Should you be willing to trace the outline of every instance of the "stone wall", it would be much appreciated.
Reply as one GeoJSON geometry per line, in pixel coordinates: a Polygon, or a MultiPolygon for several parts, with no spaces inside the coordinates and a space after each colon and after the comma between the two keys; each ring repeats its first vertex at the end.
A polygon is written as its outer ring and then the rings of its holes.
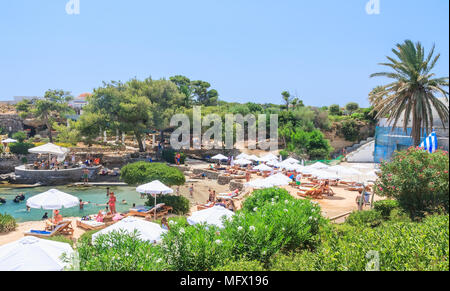
{"type": "Polygon", "coordinates": [[[24,129],[23,126],[23,122],[19,115],[15,114],[0,114],[0,127],[1,127],[8,131],[11,129],[12,132],[22,131],[24,129]]]}
{"type": "MultiPolygon", "coordinates": [[[[24,166],[20,166],[15,168],[16,179],[16,183],[21,184],[33,184],[40,183],[43,185],[53,186],[54,185],[65,185],[71,183],[78,182],[81,180],[83,173],[83,168],[68,169],[52,170],[27,170],[24,166]]],[[[90,177],[95,177],[100,167],[96,167],[94,168],[90,168],[90,177]]]]}

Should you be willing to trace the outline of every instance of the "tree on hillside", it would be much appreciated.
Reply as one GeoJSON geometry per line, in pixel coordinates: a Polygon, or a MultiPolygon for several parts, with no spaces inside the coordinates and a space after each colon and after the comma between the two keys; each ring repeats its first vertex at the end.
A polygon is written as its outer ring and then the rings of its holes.
{"type": "Polygon", "coordinates": [[[283,91],[281,94],[284,101],[286,105],[286,110],[289,110],[289,106],[291,103],[292,99],[291,94],[287,91],[283,91]]]}
{"type": "Polygon", "coordinates": [[[80,120],[81,124],[80,132],[89,134],[93,133],[82,123],[91,124],[102,117],[101,123],[105,129],[114,130],[118,130],[122,132],[132,132],[137,140],[140,151],[144,151],[144,147],[143,140],[146,133],[150,130],[163,130],[169,126],[170,119],[179,107],[183,106],[184,100],[183,94],[179,92],[177,87],[173,82],[165,80],[153,80],[149,78],[142,81],[133,79],[125,83],[118,82],[104,83],[103,87],[98,88],[94,90],[94,94],[90,98],[90,102],[86,109],[88,116],[80,120]]]}
{"type": "Polygon", "coordinates": [[[170,77],[170,81],[171,81],[177,86],[179,90],[184,96],[184,106],[188,108],[192,106],[194,101],[194,95],[193,90],[190,79],[186,77],[181,75],[177,75],[177,76],[170,77]]]}
{"type": "Polygon", "coordinates": [[[61,90],[48,90],[42,99],[37,99],[30,101],[26,101],[19,103],[16,108],[21,116],[33,117],[39,120],[47,126],[50,142],[53,142],[52,129],[53,131],[53,124],[61,119],[65,118],[65,114],[66,115],[74,111],[69,107],[68,102],[74,98],[69,94],[71,93],[61,90]]]}
{"type": "Polygon", "coordinates": [[[378,92],[371,95],[371,100],[374,106],[374,111],[378,112],[376,117],[380,118],[388,116],[388,121],[392,123],[393,128],[397,128],[401,118],[403,118],[403,129],[407,131],[409,120],[412,120],[412,137],[414,145],[418,146],[421,142],[422,131],[431,132],[433,125],[433,117],[432,110],[435,109],[444,127],[446,127],[449,117],[449,110],[447,106],[437,98],[437,94],[442,95],[448,102],[448,92],[444,88],[449,86],[449,77],[444,77],[436,78],[432,71],[440,57],[440,54],[434,56],[435,45],[426,56],[424,48],[420,42],[414,43],[407,39],[403,44],[397,44],[396,49],[392,50],[396,57],[387,57],[389,62],[379,64],[390,68],[394,71],[388,72],[383,72],[372,74],[371,77],[385,77],[393,80],[393,82],[382,87],[378,92]]]}
{"type": "Polygon", "coordinates": [[[332,115],[337,116],[342,115],[341,109],[339,105],[335,104],[334,104],[330,106],[329,107],[329,111],[330,115],[332,115]]]}
{"type": "Polygon", "coordinates": [[[196,96],[198,104],[208,106],[213,106],[217,105],[217,103],[219,95],[217,91],[213,89],[209,90],[210,86],[211,87],[210,83],[203,81],[198,80],[200,81],[193,81],[192,84],[194,95],[196,96]]]}
{"type": "Polygon", "coordinates": [[[359,104],[355,102],[351,102],[346,105],[346,109],[350,114],[350,115],[352,114],[359,109],[359,104]]]}

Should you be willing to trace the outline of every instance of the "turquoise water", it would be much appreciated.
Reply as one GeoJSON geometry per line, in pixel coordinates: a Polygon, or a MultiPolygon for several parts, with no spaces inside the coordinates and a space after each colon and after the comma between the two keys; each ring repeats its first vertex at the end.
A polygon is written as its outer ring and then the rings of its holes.
{"type": "MultiPolygon", "coordinates": [[[[26,200],[18,204],[13,202],[14,198],[20,193],[24,193],[27,199],[33,196],[44,192],[50,189],[54,188],[77,197],[86,202],[91,202],[81,210],[77,207],[66,209],[62,209],[61,212],[64,217],[80,217],[93,214],[97,214],[100,210],[105,209],[108,199],[106,195],[106,187],[94,187],[86,188],[66,187],[41,187],[29,189],[12,189],[0,188],[0,197],[6,198],[7,203],[0,206],[0,213],[6,213],[13,216],[18,222],[31,221],[40,221],[46,211],[51,218],[52,211],[37,209],[32,209],[28,213],[26,209],[26,200]],[[100,206],[95,204],[100,204],[100,206]]],[[[115,193],[117,200],[116,210],[119,212],[127,212],[132,206],[134,202],[137,205],[145,205],[146,199],[140,199],[140,194],[136,192],[134,187],[110,187],[110,191],[115,193]],[[127,205],[121,204],[122,200],[127,200],[127,205]]]]}

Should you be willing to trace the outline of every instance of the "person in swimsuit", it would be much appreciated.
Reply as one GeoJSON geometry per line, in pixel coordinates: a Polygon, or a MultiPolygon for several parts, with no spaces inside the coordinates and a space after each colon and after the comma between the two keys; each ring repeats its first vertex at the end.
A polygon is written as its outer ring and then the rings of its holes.
{"type": "Polygon", "coordinates": [[[114,192],[111,192],[109,196],[109,200],[108,204],[112,214],[116,214],[116,200],[117,200],[114,194],[114,192]]]}

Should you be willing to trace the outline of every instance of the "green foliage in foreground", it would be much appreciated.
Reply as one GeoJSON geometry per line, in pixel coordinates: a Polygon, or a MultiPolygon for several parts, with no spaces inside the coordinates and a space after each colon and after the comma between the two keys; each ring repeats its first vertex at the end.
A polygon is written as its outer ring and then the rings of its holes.
{"type": "Polygon", "coordinates": [[[188,226],[185,219],[169,219],[171,229],[159,246],[138,241],[135,235],[128,235],[117,233],[104,236],[95,245],[91,245],[90,235],[80,240],[79,247],[82,270],[123,270],[222,271],[245,271],[278,270],[294,271],[305,270],[319,271],[373,270],[449,270],[449,216],[429,216],[421,222],[413,222],[403,216],[400,208],[392,208],[389,217],[385,217],[380,210],[362,212],[342,225],[330,225],[320,216],[320,206],[307,200],[279,199],[284,191],[280,189],[270,189],[266,191],[255,191],[259,207],[238,211],[231,221],[224,221],[224,229],[204,225],[188,226]],[[381,223],[372,224],[373,217],[381,223]],[[379,268],[374,262],[379,257],[379,268]]]}
{"type": "Polygon", "coordinates": [[[252,261],[240,260],[236,261],[228,260],[228,261],[213,269],[215,270],[212,271],[220,271],[241,272],[248,272],[265,271],[263,264],[262,264],[258,261],[252,261]]]}
{"type": "Polygon", "coordinates": [[[262,207],[265,205],[274,201],[283,201],[287,200],[292,201],[295,199],[288,193],[288,191],[284,189],[268,188],[270,189],[266,189],[258,190],[254,191],[252,195],[246,199],[243,205],[243,209],[246,211],[254,211],[255,208],[262,207]]]}
{"type": "Polygon", "coordinates": [[[128,164],[121,169],[121,179],[126,183],[130,185],[136,185],[148,183],[157,180],[161,181],[164,184],[169,186],[178,185],[183,185],[185,182],[185,177],[181,171],[176,168],[167,166],[166,164],[156,163],[138,162],[136,163],[128,164]]]}
{"type": "Polygon", "coordinates": [[[324,234],[323,242],[319,248],[313,252],[307,251],[287,256],[283,255],[278,256],[272,261],[271,270],[287,271],[360,271],[374,268],[374,259],[379,255],[379,271],[410,271],[419,270],[424,271],[438,270],[442,271],[449,270],[449,216],[435,216],[425,219],[423,223],[411,222],[396,222],[384,224],[376,228],[352,227],[343,233],[333,229],[324,234]]]}
{"type": "Polygon", "coordinates": [[[399,208],[399,204],[398,201],[394,200],[388,200],[383,200],[374,202],[374,208],[375,210],[380,212],[383,217],[385,218],[389,217],[394,209],[398,209],[399,208]]]}
{"type": "Polygon", "coordinates": [[[11,215],[5,214],[1,214],[0,212],[0,233],[7,233],[15,230],[17,226],[16,220],[11,215]]]}
{"type": "Polygon", "coordinates": [[[376,193],[381,196],[397,200],[402,209],[409,214],[412,219],[421,218],[428,214],[445,212],[449,213],[449,159],[448,152],[439,150],[432,154],[418,148],[410,147],[408,150],[397,152],[390,162],[384,162],[381,166],[381,177],[378,179],[374,188],[376,193]]]}

